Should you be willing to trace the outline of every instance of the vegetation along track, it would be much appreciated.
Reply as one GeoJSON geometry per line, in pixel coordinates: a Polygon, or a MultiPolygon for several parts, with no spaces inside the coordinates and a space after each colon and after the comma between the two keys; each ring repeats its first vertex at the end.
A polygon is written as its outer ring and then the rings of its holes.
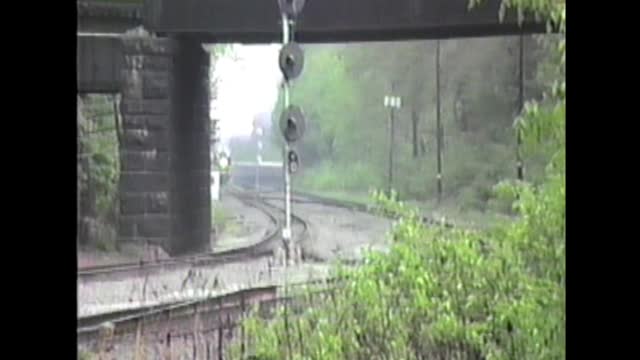
{"type": "Polygon", "coordinates": [[[221,328],[233,328],[239,325],[239,321],[253,310],[258,310],[259,317],[268,318],[273,316],[275,309],[285,303],[294,304],[305,299],[304,290],[309,289],[314,294],[320,295],[325,293],[336,284],[336,279],[322,279],[288,284],[289,291],[284,293],[280,286],[271,285],[254,287],[237,291],[214,297],[190,301],[184,301],[154,308],[140,308],[124,312],[96,315],[78,319],[77,335],[79,347],[96,349],[105,337],[105,330],[111,333],[110,342],[123,344],[130,343],[143,326],[146,339],[156,342],[160,339],[165,339],[169,336],[177,338],[186,334],[191,335],[195,331],[203,333],[208,333],[221,328]]]}
{"type": "MultiPolygon", "coordinates": [[[[239,191],[231,191],[230,194],[249,206],[259,209],[270,219],[274,226],[259,242],[252,244],[218,252],[210,252],[176,257],[149,262],[122,263],[118,264],[78,268],[77,277],[79,282],[106,280],[117,280],[136,276],[140,277],[164,271],[203,266],[214,266],[234,262],[239,262],[272,254],[274,243],[280,238],[282,226],[274,211],[279,209],[259,199],[245,194],[239,191]]],[[[302,219],[296,218],[299,222],[303,223],[306,231],[306,224],[302,219]]]]}

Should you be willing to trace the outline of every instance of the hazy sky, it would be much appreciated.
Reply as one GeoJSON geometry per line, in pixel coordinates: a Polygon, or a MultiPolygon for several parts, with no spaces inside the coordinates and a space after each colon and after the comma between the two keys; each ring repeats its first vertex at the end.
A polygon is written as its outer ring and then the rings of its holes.
{"type": "Polygon", "coordinates": [[[250,135],[252,131],[252,123],[255,115],[264,112],[271,113],[277,100],[278,90],[278,84],[282,76],[278,66],[278,53],[281,45],[234,45],[234,55],[220,58],[215,65],[214,75],[219,79],[218,92],[218,99],[211,102],[211,117],[220,119],[221,137],[224,143],[230,136],[250,135]]]}

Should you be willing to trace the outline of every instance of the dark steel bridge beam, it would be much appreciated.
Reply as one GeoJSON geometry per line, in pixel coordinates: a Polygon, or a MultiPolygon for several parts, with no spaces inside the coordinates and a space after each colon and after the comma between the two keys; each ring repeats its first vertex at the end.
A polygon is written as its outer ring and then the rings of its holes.
{"type": "MultiPolygon", "coordinates": [[[[434,39],[514,35],[524,33],[542,33],[546,31],[545,24],[529,20],[519,26],[515,14],[509,12],[502,23],[498,16],[500,0],[487,0],[476,8],[468,10],[468,0],[307,0],[296,27],[296,39],[303,43],[326,42],[378,41],[422,39],[434,39]]],[[[224,42],[265,43],[279,42],[281,38],[280,14],[276,0],[145,0],[142,12],[144,27],[151,31],[161,33],[189,33],[199,36],[202,41],[219,43],[224,42]]]]}
{"type": "Polygon", "coordinates": [[[116,36],[85,36],[77,35],[77,93],[120,93],[121,83],[122,45],[122,39],[116,36]]]}
{"type": "Polygon", "coordinates": [[[141,9],[142,9],[141,0],[137,3],[112,3],[104,1],[89,1],[85,0],[77,2],[77,29],[79,32],[100,33],[123,33],[128,30],[136,27],[142,25],[141,9]]]}

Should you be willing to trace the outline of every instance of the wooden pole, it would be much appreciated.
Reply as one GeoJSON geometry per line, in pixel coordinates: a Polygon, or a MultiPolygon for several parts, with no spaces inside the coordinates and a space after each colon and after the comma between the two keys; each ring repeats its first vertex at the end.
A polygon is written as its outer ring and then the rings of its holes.
{"type": "Polygon", "coordinates": [[[440,40],[437,40],[436,55],[436,127],[436,135],[437,157],[437,189],[438,203],[440,203],[442,199],[442,134],[443,136],[441,125],[441,107],[440,84],[440,40]]]}
{"type": "MultiPolygon", "coordinates": [[[[523,109],[524,105],[524,41],[524,36],[521,34],[519,44],[519,83],[518,106],[518,112],[521,113],[523,109]]],[[[519,127],[516,127],[516,136],[517,142],[516,149],[517,171],[517,178],[522,181],[524,178],[524,168],[523,161],[521,155],[522,137],[521,132],[519,127]]]]}

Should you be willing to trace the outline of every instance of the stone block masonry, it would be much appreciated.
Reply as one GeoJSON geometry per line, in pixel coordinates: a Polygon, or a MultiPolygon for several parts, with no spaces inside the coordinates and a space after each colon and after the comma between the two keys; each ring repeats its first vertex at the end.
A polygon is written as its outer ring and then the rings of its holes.
{"type": "Polygon", "coordinates": [[[210,170],[209,145],[209,56],[202,48],[199,42],[188,37],[156,38],[138,34],[123,39],[122,100],[120,108],[122,119],[121,167],[119,240],[125,242],[154,243],[161,246],[172,255],[184,254],[208,249],[210,243],[211,211],[209,178],[210,170]]]}

